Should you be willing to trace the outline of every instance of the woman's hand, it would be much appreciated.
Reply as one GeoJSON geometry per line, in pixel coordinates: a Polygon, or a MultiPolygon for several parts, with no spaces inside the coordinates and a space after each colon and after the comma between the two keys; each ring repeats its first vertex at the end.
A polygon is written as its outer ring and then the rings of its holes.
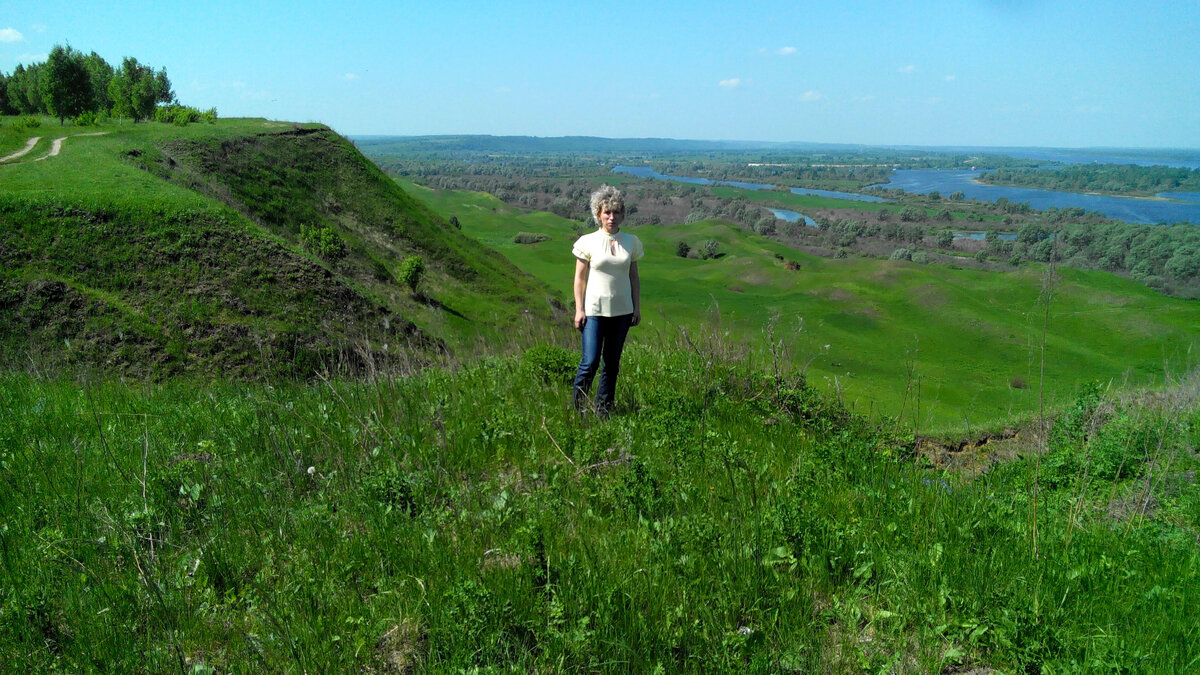
{"type": "Polygon", "coordinates": [[[574,325],[577,331],[583,331],[586,321],[586,314],[581,310],[576,310],[574,320],[574,325]]]}
{"type": "Polygon", "coordinates": [[[631,326],[639,326],[641,319],[641,314],[640,309],[635,309],[632,316],[631,326]]]}

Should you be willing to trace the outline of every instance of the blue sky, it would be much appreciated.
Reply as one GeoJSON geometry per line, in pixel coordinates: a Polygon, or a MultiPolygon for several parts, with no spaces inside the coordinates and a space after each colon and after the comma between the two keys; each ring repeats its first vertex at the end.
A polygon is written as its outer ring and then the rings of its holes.
{"type": "Polygon", "coordinates": [[[165,67],[181,102],[228,115],[326,123],[344,134],[518,134],[937,145],[1200,147],[1200,0],[1078,1],[994,0],[859,2],[608,2],[602,4],[516,0],[500,3],[423,0],[419,2],[231,2],[0,0],[0,70],[9,74],[18,63],[41,61],[55,43],[97,52],[115,66],[128,55],[155,68],[165,67]]]}

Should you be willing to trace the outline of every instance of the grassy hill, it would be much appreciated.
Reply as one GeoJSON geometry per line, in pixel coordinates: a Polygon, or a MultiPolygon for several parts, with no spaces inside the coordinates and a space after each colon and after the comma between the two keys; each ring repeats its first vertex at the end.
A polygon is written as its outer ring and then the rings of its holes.
{"type": "MultiPolygon", "coordinates": [[[[212,126],[110,125],[105,136],[70,137],[54,158],[44,137],[29,155],[0,166],[0,563],[0,664],[26,672],[533,672],[1173,672],[1200,664],[1194,607],[1200,600],[1199,384],[1189,350],[1198,324],[1195,304],[1164,298],[1110,275],[1059,271],[1043,298],[1044,270],[999,274],[873,260],[813,258],[720,222],[638,229],[650,255],[642,266],[646,323],[629,346],[618,409],[610,419],[576,415],[564,406],[576,352],[549,344],[563,338],[573,224],[550,214],[515,212],[485,193],[439,192],[391,182],[337,135],[320,126],[229,119],[212,126]],[[1005,462],[985,444],[979,473],[942,471],[915,454],[920,435],[934,427],[998,425],[1035,410],[1042,345],[1047,351],[1046,395],[1062,415],[1005,462]],[[399,261],[415,253],[430,267],[419,294],[396,283],[399,261]],[[674,257],[675,242],[718,241],[722,256],[705,261],[674,257]],[[409,369],[447,348],[463,354],[479,345],[486,355],[443,368],[409,369]],[[279,375],[310,375],[331,366],[356,376],[307,383],[279,375]],[[101,377],[47,377],[71,364],[101,377]],[[550,237],[538,244],[514,244],[520,231],[550,237]],[[1094,383],[1152,384],[1152,392],[1094,383]],[[903,424],[848,411],[896,414],[903,424]],[[516,356],[512,343],[540,343],[516,356]]],[[[17,132],[0,125],[0,156],[12,154],[45,129],[17,132]]]]}
{"type": "MultiPolygon", "coordinates": [[[[1196,366],[1200,303],[1166,297],[1138,283],[1106,273],[1057,268],[1051,280],[1045,267],[1033,265],[1008,273],[862,258],[829,259],[808,255],[718,220],[689,225],[645,226],[632,230],[644,241],[648,255],[641,267],[645,324],[632,338],[657,344],[681,330],[728,332],[732,339],[756,346],[763,364],[769,362],[768,331],[783,348],[785,362],[807,367],[809,380],[844,399],[855,410],[903,417],[905,422],[922,431],[995,429],[1036,413],[1043,400],[1050,409],[1073,400],[1081,384],[1097,380],[1147,387],[1196,366]],[[685,259],[674,255],[679,240],[696,247],[704,240],[716,240],[722,256],[711,260],[685,259]]],[[[484,193],[432,190],[401,180],[405,189],[446,217],[457,216],[465,231],[563,294],[569,303],[570,249],[578,222],[539,212],[521,212],[484,193]],[[517,232],[544,235],[547,240],[534,244],[514,243],[517,232]]]]}
{"type": "Polygon", "coordinates": [[[296,125],[254,120],[223,120],[214,125],[111,124],[81,129],[52,125],[18,130],[7,124],[0,135],[0,156],[16,152],[32,137],[43,137],[28,155],[0,164],[0,258],[0,330],[3,362],[11,368],[72,363],[139,376],[192,371],[246,375],[307,374],[328,366],[355,371],[417,363],[446,350],[470,349],[497,336],[517,338],[532,324],[549,324],[554,311],[541,284],[468,237],[400,189],[344,139],[321,125],[296,125]],[[401,260],[420,255],[427,270],[416,294],[396,280],[401,260]],[[36,161],[50,152],[51,138],[65,137],[60,154],[36,161]]]}
{"type": "Polygon", "coordinates": [[[489,358],[403,377],[299,383],[92,382],[87,385],[0,374],[0,660],[14,672],[494,672],[1186,672],[1200,662],[1195,608],[1200,600],[1200,458],[1200,380],[1193,378],[1152,396],[1126,397],[1091,388],[1077,399],[1047,439],[1047,452],[996,465],[983,476],[928,469],[912,455],[911,436],[849,414],[793,377],[774,378],[736,343],[679,341],[673,349],[630,345],[617,414],[607,420],[572,414],[563,406],[573,354],[537,349],[518,358],[489,358]]]}

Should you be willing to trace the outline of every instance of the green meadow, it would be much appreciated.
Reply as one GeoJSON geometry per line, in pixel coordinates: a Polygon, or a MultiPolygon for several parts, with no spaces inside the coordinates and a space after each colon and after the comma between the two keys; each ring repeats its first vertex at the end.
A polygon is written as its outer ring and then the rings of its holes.
{"type": "Polygon", "coordinates": [[[1152,398],[1125,398],[1093,386],[1080,394],[1048,438],[1048,454],[1003,463],[980,477],[930,470],[912,455],[912,436],[849,413],[790,373],[775,378],[762,358],[715,334],[650,346],[630,345],[618,410],[609,421],[568,412],[565,401],[574,352],[541,346],[515,358],[487,358],[406,377],[313,383],[60,382],[15,375],[0,376],[0,543],[0,656],[8,669],[35,672],[898,672],[1184,672],[1200,662],[1194,607],[1200,600],[1200,485],[1196,481],[1200,383],[1193,377],[1152,398]]]}
{"type": "MultiPolygon", "coordinates": [[[[993,429],[1071,401],[1082,383],[1099,380],[1126,386],[1152,386],[1196,366],[1200,304],[1167,297],[1135,282],[1106,273],[1031,265],[1010,274],[867,258],[827,259],[808,255],[718,220],[689,225],[645,226],[631,230],[643,240],[648,254],[640,266],[645,324],[633,334],[675,335],[684,330],[716,329],[750,345],[776,344],[782,359],[806,367],[809,380],[859,412],[899,417],[921,431],[993,429]],[[719,242],[720,257],[708,260],[680,258],[674,254],[680,240],[695,248],[708,239],[719,242]]],[[[433,191],[403,180],[403,187],[445,217],[457,216],[465,233],[498,251],[552,288],[569,304],[572,267],[570,249],[578,223],[546,213],[518,211],[481,192],[433,191]],[[519,231],[550,237],[536,245],[513,243],[519,231]]]]}
{"type": "Polygon", "coordinates": [[[641,267],[644,321],[625,352],[617,408],[607,419],[566,406],[578,351],[567,323],[576,221],[513,209],[485,193],[440,192],[389,179],[338,135],[323,127],[241,119],[178,127],[154,123],[20,129],[2,120],[0,157],[43,135],[32,153],[0,168],[0,666],[6,672],[361,673],[622,672],[881,673],[1186,672],[1200,667],[1200,481],[1200,382],[1192,350],[1200,308],[1110,274],[1029,267],[1005,274],[866,258],[816,258],[718,221],[636,229],[648,249],[641,267]],[[1016,452],[950,447],[945,454],[978,455],[980,472],[948,470],[921,455],[931,434],[978,438],[1008,426],[1024,426],[1016,452]],[[719,256],[706,260],[676,257],[676,244],[717,241],[719,256]],[[418,289],[401,282],[402,261],[418,255],[428,268],[418,289]],[[68,138],[59,156],[40,161],[49,139],[86,131],[106,135],[68,138]],[[521,232],[549,237],[538,244],[513,243],[521,232]]]}

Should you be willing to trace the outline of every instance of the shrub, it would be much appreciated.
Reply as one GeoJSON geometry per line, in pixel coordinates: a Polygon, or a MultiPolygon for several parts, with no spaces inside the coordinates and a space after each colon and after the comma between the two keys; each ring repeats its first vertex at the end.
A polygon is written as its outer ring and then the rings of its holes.
{"type": "Polygon", "coordinates": [[[800,268],[800,264],[795,261],[787,260],[784,265],[785,270],[792,271],[798,271],[800,268]]]}
{"type": "Polygon", "coordinates": [[[890,255],[890,260],[912,260],[912,251],[907,248],[898,248],[890,255]]]}
{"type": "Polygon", "coordinates": [[[690,246],[684,241],[677,242],[675,253],[678,257],[687,258],[691,250],[690,246]]]}
{"type": "Polygon", "coordinates": [[[461,230],[462,227],[460,222],[456,216],[451,216],[449,219],[449,223],[457,229],[461,230]]]}
{"type": "Polygon", "coordinates": [[[521,359],[521,367],[528,374],[548,384],[568,381],[575,372],[579,363],[579,355],[563,347],[552,345],[538,345],[525,351],[521,359]]]}
{"type": "Polygon", "coordinates": [[[692,210],[685,219],[685,224],[693,224],[704,220],[709,216],[702,210],[692,210]]]}
{"type": "Polygon", "coordinates": [[[98,123],[98,114],[93,111],[86,111],[81,113],[75,118],[74,123],[77,126],[96,126],[98,123]]]}
{"type": "Polygon", "coordinates": [[[400,282],[408,287],[412,293],[416,293],[424,272],[425,268],[424,262],[421,256],[414,255],[406,258],[401,264],[397,278],[400,282]]]}
{"type": "Polygon", "coordinates": [[[705,260],[714,258],[719,255],[719,244],[714,240],[709,239],[702,242],[700,248],[700,257],[705,260]]]}
{"type": "Polygon", "coordinates": [[[551,237],[545,234],[540,233],[520,232],[513,237],[513,242],[517,244],[535,244],[544,241],[549,240],[551,237]]]}
{"type": "Polygon", "coordinates": [[[771,217],[765,217],[760,219],[754,224],[753,229],[754,232],[762,236],[767,236],[774,235],[776,232],[775,218],[771,217]]]}
{"type": "Polygon", "coordinates": [[[29,115],[31,116],[26,116],[18,120],[13,126],[16,129],[29,129],[41,127],[41,120],[35,116],[29,115]]]}
{"type": "Polygon", "coordinates": [[[327,225],[316,225],[310,226],[301,224],[299,239],[302,245],[315,255],[330,262],[336,262],[345,256],[346,248],[342,239],[332,227],[327,225]]]}
{"type": "Polygon", "coordinates": [[[974,257],[976,261],[981,262],[985,262],[989,260],[989,256],[986,250],[981,249],[976,253],[974,257]]]}
{"type": "Polygon", "coordinates": [[[160,122],[173,124],[177,126],[183,126],[204,119],[210,122],[215,122],[216,116],[215,107],[204,113],[195,108],[177,104],[157,107],[154,114],[154,119],[160,122]]]}
{"type": "Polygon", "coordinates": [[[924,251],[914,251],[911,255],[911,261],[915,263],[922,264],[928,264],[928,254],[924,251]]]}
{"type": "Polygon", "coordinates": [[[1028,385],[1024,377],[1020,376],[1013,376],[1010,380],[1010,388],[1021,390],[1027,389],[1028,385]]]}

